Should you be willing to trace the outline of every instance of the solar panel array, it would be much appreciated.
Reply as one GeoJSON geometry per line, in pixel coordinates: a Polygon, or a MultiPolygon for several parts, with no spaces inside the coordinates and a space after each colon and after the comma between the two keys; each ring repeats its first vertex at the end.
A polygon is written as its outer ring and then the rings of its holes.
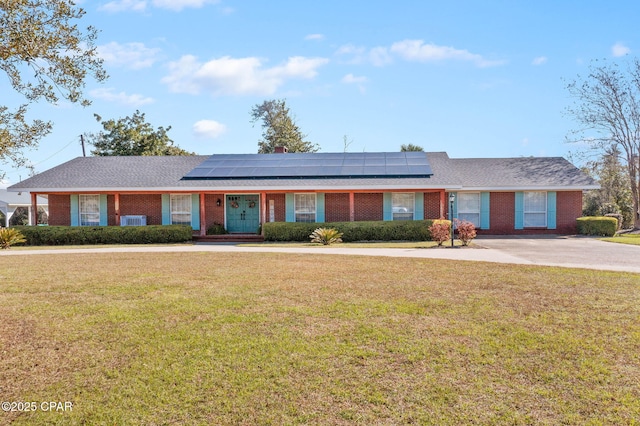
{"type": "Polygon", "coordinates": [[[275,154],[214,154],[182,178],[192,180],[215,179],[259,179],[300,178],[397,177],[428,177],[433,174],[425,152],[385,152],[381,153],[297,153],[275,154]]]}

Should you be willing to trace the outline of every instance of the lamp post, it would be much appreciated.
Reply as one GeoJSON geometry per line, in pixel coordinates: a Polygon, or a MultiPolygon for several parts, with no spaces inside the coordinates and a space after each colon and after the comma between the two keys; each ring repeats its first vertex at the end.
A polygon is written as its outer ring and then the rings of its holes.
{"type": "Polygon", "coordinates": [[[454,247],[454,236],[453,215],[453,208],[455,199],[455,195],[454,193],[450,193],[449,197],[450,207],[449,212],[449,216],[451,224],[451,247],[454,247]]]}

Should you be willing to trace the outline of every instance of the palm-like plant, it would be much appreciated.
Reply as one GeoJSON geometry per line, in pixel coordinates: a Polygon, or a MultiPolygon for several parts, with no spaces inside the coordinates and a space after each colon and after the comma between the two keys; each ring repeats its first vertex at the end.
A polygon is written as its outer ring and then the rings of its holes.
{"type": "Polygon", "coordinates": [[[341,243],[343,234],[335,229],[321,228],[317,228],[309,237],[311,238],[311,242],[318,243],[325,245],[329,245],[333,243],[341,243]]]}
{"type": "Polygon", "coordinates": [[[0,228],[0,249],[9,249],[13,245],[26,242],[24,235],[15,229],[11,228],[0,228]]]}

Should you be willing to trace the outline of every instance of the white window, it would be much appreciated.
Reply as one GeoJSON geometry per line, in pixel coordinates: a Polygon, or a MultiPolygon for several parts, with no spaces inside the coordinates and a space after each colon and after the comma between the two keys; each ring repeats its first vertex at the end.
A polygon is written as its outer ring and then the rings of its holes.
{"type": "Polygon", "coordinates": [[[192,198],[190,194],[173,194],[170,196],[171,224],[187,225],[191,225],[191,216],[192,198]]]}
{"type": "Polygon", "coordinates": [[[316,194],[295,194],[294,200],[295,218],[295,222],[307,222],[312,223],[316,221],[316,194]]]}
{"type": "Polygon", "coordinates": [[[415,193],[392,193],[392,208],[393,220],[414,220],[415,193]]]}
{"type": "Polygon", "coordinates": [[[480,228],[480,193],[462,193],[458,192],[457,203],[458,219],[462,221],[467,221],[473,223],[476,228],[480,228]]]}
{"type": "Polygon", "coordinates": [[[547,196],[546,192],[524,192],[524,227],[547,227],[547,196]]]}
{"type": "Polygon", "coordinates": [[[100,226],[100,195],[79,195],[79,212],[80,226],[100,226]]]}

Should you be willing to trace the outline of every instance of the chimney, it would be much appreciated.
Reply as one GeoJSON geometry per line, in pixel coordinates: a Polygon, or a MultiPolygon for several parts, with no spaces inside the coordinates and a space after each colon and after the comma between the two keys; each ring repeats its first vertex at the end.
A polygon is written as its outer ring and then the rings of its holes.
{"type": "Polygon", "coordinates": [[[284,146],[276,146],[274,152],[277,153],[286,153],[288,152],[288,148],[284,146]]]}

